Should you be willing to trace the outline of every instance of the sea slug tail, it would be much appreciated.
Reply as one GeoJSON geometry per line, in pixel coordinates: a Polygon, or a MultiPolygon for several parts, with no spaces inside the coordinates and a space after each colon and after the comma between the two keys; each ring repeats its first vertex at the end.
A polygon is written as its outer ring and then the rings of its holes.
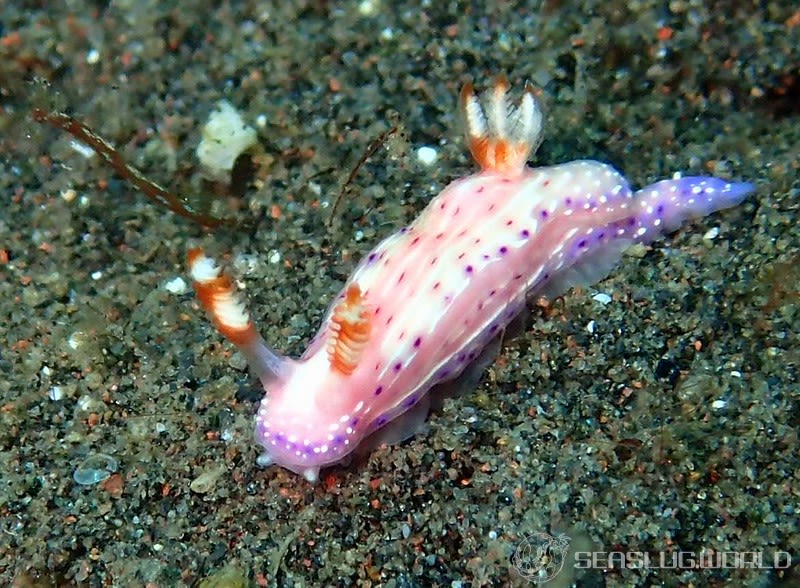
{"type": "Polygon", "coordinates": [[[599,209],[571,216],[571,223],[575,228],[559,254],[551,260],[546,279],[532,290],[534,294],[552,298],[577,285],[589,285],[605,277],[618,262],[627,248],[634,243],[649,243],[676,229],[686,220],[703,216],[740,203],[754,188],[753,184],[729,182],[718,178],[697,176],[660,181],[637,191],[620,206],[618,201],[611,202],[601,216],[599,209]]]}
{"type": "Polygon", "coordinates": [[[259,334],[244,305],[237,293],[229,277],[199,248],[194,248],[188,252],[188,262],[190,273],[199,302],[209,314],[218,330],[242,352],[251,368],[265,385],[276,380],[284,380],[290,361],[270,348],[259,334]]]}
{"type": "Polygon", "coordinates": [[[675,230],[686,220],[701,217],[716,211],[737,205],[750,193],[754,190],[754,184],[730,182],[719,178],[699,176],[692,176],[659,181],[640,190],[634,194],[637,207],[638,233],[633,237],[640,241],[646,241],[656,239],[665,233],[675,230]]]}
{"type": "Polygon", "coordinates": [[[486,92],[483,106],[475,94],[472,84],[468,82],[461,91],[460,106],[470,150],[475,160],[482,169],[512,176],[517,175],[523,170],[527,160],[541,142],[543,121],[542,111],[531,84],[526,83],[519,104],[515,107],[509,105],[506,95],[510,85],[505,76],[498,76],[492,88],[486,92]]]}

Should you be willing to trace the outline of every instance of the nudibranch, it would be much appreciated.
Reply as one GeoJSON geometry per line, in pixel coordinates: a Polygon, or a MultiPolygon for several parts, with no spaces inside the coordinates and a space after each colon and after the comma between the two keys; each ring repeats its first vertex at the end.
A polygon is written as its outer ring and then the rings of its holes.
{"type": "Polygon", "coordinates": [[[469,148],[481,171],[450,183],[411,224],[386,238],[362,260],[332,304],[306,352],[297,360],[281,356],[264,342],[229,278],[199,249],[189,254],[190,272],[200,301],[222,334],[241,350],[266,391],[256,415],[255,435],[263,450],[259,464],[277,464],[316,482],[320,469],[342,462],[374,432],[386,439],[400,440],[414,434],[427,415],[430,391],[436,384],[455,379],[525,306],[528,297],[554,297],[579,284],[587,285],[606,276],[630,244],[650,242],[677,228],[685,220],[738,204],[754,186],[711,177],[674,177],[632,192],[625,178],[610,165],[585,159],[548,167],[531,168],[525,164],[540,142],[544,115],[531,87],[527,83],[516,106],[507,101],[508,82],[500,77],[481,102],[468,83],[459,97],[469,148]]]}

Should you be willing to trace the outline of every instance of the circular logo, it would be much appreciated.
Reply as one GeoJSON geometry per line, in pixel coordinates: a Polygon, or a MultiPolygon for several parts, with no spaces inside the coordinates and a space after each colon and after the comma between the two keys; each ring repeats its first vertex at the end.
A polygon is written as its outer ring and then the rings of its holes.
{"type": "Polygon", "coordinates": [[[562,570],[566,557],[570,538],[562,534],[554,537],[546,533],[536,533],[524,538],[517,547],[510,561],[522,577],[536,584],[542,584],[552,579],[562,570]]]}

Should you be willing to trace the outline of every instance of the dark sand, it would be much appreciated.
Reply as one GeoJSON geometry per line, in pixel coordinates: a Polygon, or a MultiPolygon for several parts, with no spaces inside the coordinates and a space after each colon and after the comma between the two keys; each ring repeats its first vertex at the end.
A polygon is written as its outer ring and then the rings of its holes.
{"type": "Polygon", "coordinates": [[[300,3],[120,2],[54,3],[46,13],[21,2],[5,4],[0,25],[0,161],[0,341],[0,584],[20,586],[342,586],[427,587],[528,586],[509,561],[524,537],[544,532],[569,535],[573,551],[673,552],[762,552],[765,567],[784,551],[795,565],[789,570],[573,570],[573,553],[550,586],[800,586],[800,462],[798,455],[800,237],[798,232],[800,125],[800,14],[791,3],[705,2],[637,2],[549,2],[534,10],[439,3],[366,3],[300,3]],[[590,158],[611,162],[637,187],[681,170],[755,182],[758,191],[739,207],[689,224],[667,240],[628,256],[610,278],[537,312],[523,335],[507,344],[476,388],[464,392],[431,418],[428,432],[399,447],[382,448],[347,468],[327,470],[316,487],[280,468],[258,469],[251,428],[259,392],[239,357],[216,333],[189,293],[173,294],[164,285],[185,273],[184,254],[194,244],[225,258],[243,282],[264,337],[285,353],[300,354],[331,298],[364,251],[415,216],[446,183],[472,170],[457,122],[456,93],[469,76],[482,88],[503,71],[518,89],[526,78],[542,89],[547,110],[546,137],[535,164],[590,158]],[[259,220],[257,230],[203,229],[153,203],[70,146],[70,136],[34,124],[26,114],[34,104],[61,107],[86,120],[146,173],[203,207],[214,189],[203,182],[194,153],[206,117],[222,97],[232,102],[252,124],[263,114],[257,186],[238,198],[218,197],[215,209],[259,220]],[[399,120],[407,141],[393,140],[360,170],[331,230],[326,227],[332,199],[370,140],[399,120]],[[119,469],[104,482],[79,486],[72,475],[86,459],[111,456],[119,469]],[[435,167],[421,166],[415,151],[426,144],[439,150],[435,167]],[[50,89],[28,83],[34,76],[50,81],[50,89]]]}

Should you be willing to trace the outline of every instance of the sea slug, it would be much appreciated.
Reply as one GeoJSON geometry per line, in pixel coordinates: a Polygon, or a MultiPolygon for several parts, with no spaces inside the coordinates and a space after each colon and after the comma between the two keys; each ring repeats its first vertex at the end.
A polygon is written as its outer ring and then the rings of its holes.
{"type": "Polygon", "coordinates": [[[199,248],[189,252],[189,267],[198,297],[222,334],[240,349],[266,390],[257,413],[255,431],[257,441],[263,448],[260,465],[277,464],[316,482],[320,469],[343,461],[371,434],[381,431],[383,440],[412,436],[427,416],[431,387],[457,377],[525,306],[526,297],[557,296],[576,284],[589,284],[606,276],[630,244],[650,242],[677,228],[684,220],[736,205],[754,188],[751,184],[730,182],[712,177],[674,177],[632,192],[625,178],[608,164],[587,160],[531,169],[525,163],[541,140],[543,116],[532,89],[527,83],[517,106],[507,103],[508,81],[499,77],[481,104],[469,83],[462,91],[460,101],[469,147],[481,171],[448,184],[411,225],[387,237],[363,259],[331,305],[319,331],[299,360],[281,356],[264,342],[229,279],[199,248]]]}

